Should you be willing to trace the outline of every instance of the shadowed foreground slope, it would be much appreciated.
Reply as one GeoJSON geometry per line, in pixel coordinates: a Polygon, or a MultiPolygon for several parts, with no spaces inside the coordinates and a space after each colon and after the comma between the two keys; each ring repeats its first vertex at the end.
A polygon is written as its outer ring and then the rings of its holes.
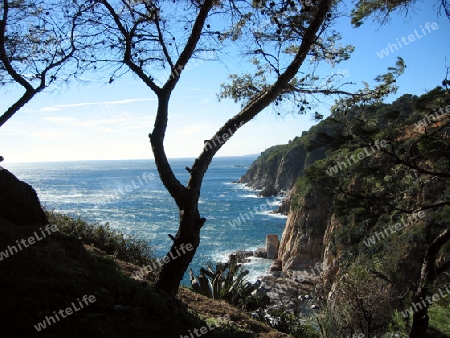
{"type": "Polygon", "coordinates": [[[203,327],[216,327],[201,336],[204,337],[287,337],[252,319],[246,314],[224,303],[213,301],[182,288],[177,299],[171,299],[154,293],[151,282],[137,281],[130,278],[131,273],[138,270],[138,266],[118,260],[97,249],[87,245],[58,231],[29,245],[19,245],[22,239],[27,239],[33,236],[35,231],[41,232],[35,227],[17,226],[0,218],[0,255],[3,250],[0,262],[0,337],[180,337],[203,327]],[[50,325],[38,332],[34,326],[53,315],[55,323],[49,318],[50,325]],[[95,301],[80,308],[84,296],[95,296],[95,301]],[[60,311],[70,307],[75,310],[69,315],[55,317],[60,311]],[[217,322],[217,318],[226,316],[230,318],[230,322],[217,322]]]}

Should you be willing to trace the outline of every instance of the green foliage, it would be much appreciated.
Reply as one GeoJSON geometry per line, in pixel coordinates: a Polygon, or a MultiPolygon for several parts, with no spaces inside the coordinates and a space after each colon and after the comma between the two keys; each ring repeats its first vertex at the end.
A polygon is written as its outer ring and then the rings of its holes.
{"type": "Polygon", "coordinates": [[[69,216],[51,211],[45,211],[50,224],[55,224],[61,232],[73,238],[79,239],[85,244],[92,245],[119,259],[142,266],[150,263],[154,259],[153,254],[153,248],[147,242],[132,236],[127,236],[110,228],[108,223],[101,225],[98,223],[90,224],[80,219],[75,219],[69,216]]]}
{"type": "Polygon", "coordinates": [[[282,309],[268,311],[271,318],[275,318],[275,321],[270,324],[280,332],[291,334],[290,335],[295,338],[320,338],[320,335],[317,329],[310,324],[305,324],[304,321],[292,313],[286,311],[282,309]]]}
{"type": "Polygon", "coordinates": [[[408,337],[408,328],[407,330],[405,319],[398,310],[394,310],[392,317],[392,319],[389,325],[388,332],[391,333],[395,333],[399,335],[403,338],[404,337],[408,337]]]}
{"type": "Polygon", "coordinates": [[[357,2],[355,9],[352,10],[351,17],[351,22],[354,26],[358,27],[362,25],[365,18],[372,16],[378,21],[385,22],[388,18],[390,13],[397,9],[401,8],[405,10],[410,4],[415,2],[417,0],[363,0],[357,2]]]}
{"type": "Polygon", "coordinates": [[[339,334],[346,334],[352,332],[356,332],[378,334],[383,334],[390,320],[390,314],[392,311],[392,303],[395,298],[395,291],[389,283],[372,272],[368,271],[367,267],[359,262],[355,262],[349,268],[347,273],[341,275],[333,292],[319,320],[320,327],[322,332],[339,334]]]}

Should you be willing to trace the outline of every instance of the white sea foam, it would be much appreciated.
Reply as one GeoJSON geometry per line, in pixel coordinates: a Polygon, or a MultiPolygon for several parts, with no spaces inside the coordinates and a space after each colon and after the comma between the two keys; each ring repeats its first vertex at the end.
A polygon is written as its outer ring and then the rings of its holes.
{"type": "Polygon", "coordinates": [[[255,194],[247,194],[243,195],[238,195],[238,197],[249,198],[263,198],[259,196],[258,196],[255,194]]]}
{"type": "Polygon", "coordinates": [[[235,188],[241,190],[245,190],[255,192],[259,192],[263,190],[261,189],[255,189],[251,187],[244,185],[246,184],[240,183],[235,183],[235,188]]]}
{"type": "Polygon", "coordinates": [[[262,211],[264,212],[259,212],[259,214],[261,214],[272,217],[277,218],[282,218],[286,219],[287,217],[287,215],[285,215],[277,213],[273,213],[273,211],[262,211]]]}
{"type": "Polygon", "coordinates": [[[213,254],[212,256],[212,260],[215,262],[219,262],[224,263],[228,261],[229,255],[232,253],[229,251],[221,251],[223,252],[218,252],[213,254]]]}
{"type": "Polygon", "coordinates": [[[247,280],[253,283],[262,276],[267,275],[272,261],[267,259],[255,257],[249,257],[250,261],[249,263],[245,263],[243,264],[243,268],[248,270],[250,272],[249,273],[246,277],[247,280]]]}

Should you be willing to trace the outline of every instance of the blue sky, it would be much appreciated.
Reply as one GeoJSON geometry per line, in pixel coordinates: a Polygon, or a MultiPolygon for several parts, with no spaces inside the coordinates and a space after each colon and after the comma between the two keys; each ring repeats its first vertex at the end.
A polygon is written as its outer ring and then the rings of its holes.
{"type": "MultiPolygon", "coordinates": [[[[75,82],[67,88],[54,88],[39,95],[21,110],[0,129],[0,155],[4,156],[6,162],[24,162],[105,159],[140,159],[153,157],[147,135],[152,129],[156,106],[155,95],[141,82],[130,74],[109,84],[93,79],[86,86],[75,82]]],[[[392,99],[406,93],[419,95],[439,85],[444,78],[446,64],[450,67],[450,21],[445,17],[438,17],[432,1],[426,0],[417,2],[408,15],[394,14],[388,24],[382,26],[368,21],[359,28],[351,28],[350,18],[342,18],[336,27],[343,37],[342,43],[355,45],[356,49],[350,60],[339,64],[332,70],[325,67],[320,70],[323,74],[340,71],[348,74],[344,81],[356,82],[355,90],[364,80],[371,83],[374,77],[395,64],[397,56],[402,56],[407,66],[406,73],[398,80],[399,92],[392,99]],[[412,34],[421,37],[380,59],[377,52],[412,34]],[[438,29],[422,32],[427,22],[437,24],[438,29]]],[[[201,152],[204,139],[210,138],[225,121],[239,111],[240,105],[228,100],[218,102],[216,94],[230,71],[238,72],[247,64],[245,59],[228,58],[225,63],[197,62],[184,72],[170,103],[170,114],[165,145],[169,157],[196,157],[201,152]]],[[[309,114],[303,115],[288,114],[279,116],[269,107],[257,117],[238,131],[219,152],[217,156],[245,155],[259,153],[272,145],[286,143],[316,123],[309,114]]],[[[16,89],[3,87],[0,96],[0,109],[5,110],[21,93],[16,89]]],[[[317,108],[325,116],[329,115],[331,101],[327,100],[317,108]]]]}

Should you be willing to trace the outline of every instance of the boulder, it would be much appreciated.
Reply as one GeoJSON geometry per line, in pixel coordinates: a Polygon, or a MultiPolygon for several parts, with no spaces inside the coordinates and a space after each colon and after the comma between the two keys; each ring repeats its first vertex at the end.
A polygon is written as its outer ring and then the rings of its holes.
{"type": "Polygon", "coordinates": [[[278,258],[278,254],[279,240],[278,235],[274,234],[269,234],[267,235],[266,236],[266,244],[267,258],[270,259],[276,259],[278,258]]]}
{"type": "Polygon", "coordinates": [[[232,258],[231,256],[233,256],[238,259],[237,260],[238,263],[246,263],[250,262],[250,259],[246,258],[253,256],[253,252],[251,251],[238,251],[236,252],[235,252],[229,256],[229,260],[233,259],[232,258]]]}
{"type": "Polygon", "coordinates": [[[267,258],[267,252],[265,248],[259,248],[255,250],[253,254],[254,257],[263,258],[267,258]]]}
{"type": "Polygon", "coordinates": [[[273,185],[269,185],[271,186],[267,186],[260,192],[258,194],[259,197],[268,197],[275,196],[279,193],[278,192],[273,185]]]}
{"type": "Polygon", "coordinates": [[[282,265],[281,260],[277,259],[273,261],[270,267],[270,272],[278,272],[282,271],[282,265]]]}
{"type": "Polygon", "coordinates": [[[48,221],[41,207],[41,205],[35,190],[28,184],[20,180],[6,169],[0,167],[0,217],[20,226],[34,226],[38,227],[47,225],[48,221]]]}

